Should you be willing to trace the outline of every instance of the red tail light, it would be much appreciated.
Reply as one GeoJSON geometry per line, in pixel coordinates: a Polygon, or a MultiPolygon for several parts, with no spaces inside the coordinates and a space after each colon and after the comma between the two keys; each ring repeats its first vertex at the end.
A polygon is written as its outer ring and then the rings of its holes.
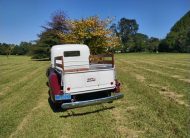
{"type": "Polygon", "coordinates": [[[60,83],[59,83],[57,74],[53,72],[51,72],[49,76],[49,83],[50,81],[49,86],[51,90],[51,92],[53,95],[57,95],[61,93],[61,88],[60,83]]]}
{"type": "Polygon", "coordinates": [[[114,81],[116,82],[115,92],[117,93],[120,92],[120,88],[121,84],[117,81],[119,80],[114,81]]]}

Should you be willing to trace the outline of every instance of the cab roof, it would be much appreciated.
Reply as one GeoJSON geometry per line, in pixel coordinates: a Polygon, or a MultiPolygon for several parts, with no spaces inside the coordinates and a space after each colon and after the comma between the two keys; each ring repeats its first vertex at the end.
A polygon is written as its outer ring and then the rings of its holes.
{"type": "Polygon", "coordinates": [[[64,66],[72,66],[80,64],[80,66],[84,64],[86,65],[88,64],[89,66],[89,59],[90,51],[87,45],[79,44],[60,44],[62,45],[58,45],[52,46],[51,51],[51,63],[52,67],[54,67],[55,61],[55,57],[62,56],[64,57],[64,66]],[[66,51],[67,52],[77,52],[80,54],[76,56],[65,56],[66,51]]]}
{"type": "Polygon", "coordinates": [[[89,49],[87,45],[81,44],[63,44],[59,45],[56,45],[51,48],[51,52],[60,51],[64,52],[65,51],[72,51],[76,50],[83,51],[87,51],[85,50],[89,51],[89,49]]]}

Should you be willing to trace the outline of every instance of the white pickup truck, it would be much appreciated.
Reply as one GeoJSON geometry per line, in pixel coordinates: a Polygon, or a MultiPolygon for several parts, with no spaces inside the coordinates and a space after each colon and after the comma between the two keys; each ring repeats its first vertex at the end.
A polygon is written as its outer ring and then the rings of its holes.
{"type": "Polygon", "coordinates": [[[112,102],[114,100],[122,98],[124,96],[120,92],[120,83],[116,80],[114,60],[113,54],[107,55],[91,56],[88,46],[79,44],[66,44],[62,45],[56,45],[51,48],[51,65],[48,69],[46,73],[49,81],[48,83],[49,89],[49,94],[53,103],[61,105],[62,109],[67,109],[85,106],[102,103],[108,102],[112,102]]]}

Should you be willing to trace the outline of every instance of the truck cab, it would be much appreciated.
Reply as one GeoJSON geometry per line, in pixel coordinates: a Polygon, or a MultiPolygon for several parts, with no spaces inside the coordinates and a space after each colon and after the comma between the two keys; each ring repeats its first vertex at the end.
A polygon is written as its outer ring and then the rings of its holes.
{"type": "Polygon", "coordinates": [[[49,82],[49,94],[54,104],[59,103],[63,109],[75,108],[78,107],[96,104],[107,102],[111,102],[114,100],[122,98],[124,96],[120,92],[120,83],[116,79],[115,71],[114,58],[113,54],[105,55],[90,55],[90,51],[88,46],[80,44],[66,44],[62,45],[56,45],[51,48],[51,64],[47,71],[47,75],[49,82]]]}

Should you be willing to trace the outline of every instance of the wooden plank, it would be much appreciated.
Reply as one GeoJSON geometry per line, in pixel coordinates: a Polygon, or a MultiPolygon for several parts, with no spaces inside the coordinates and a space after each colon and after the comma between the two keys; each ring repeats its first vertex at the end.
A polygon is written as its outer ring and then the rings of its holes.
{"type": "Polygon", "coordinates": [[[110,64],[114,63],[110,60],[102,60],[104,61],[99,61],[98,64],[110,64]]]}
{"type": "Polygon", "coordinates": [[[55,66],[62,68],[64,66],[62,64],[56,63],[55,62],[55,66]]]}
{"type": "Polygon", "coordinates": [[[89,59],[90,61],[90,63],[101,64],[112,64],[112,67],[114,67],[114,62],[115,64],[114,58],[114,54],[100,54],[98,55],[90,55],[89,59]],[[104,58],[112,58],[109,60],[104,58]]]}
{"type": "Polygon", "coordinates": [[[54,58],[54,62],[55,66],[62,68],[64,71],[64,67],[63,56],[58,56],[54,58]],[[56,63],[57,60],[61,60],[61,65],[60,63],[56,63]]]}
{"type": "Polygon", "coordinates": [[[55,60],[62,60],[63,58],[63,56],[59,56],[55,57],[55,60]]]}
{"type": "Polygon", "coordinates": [[[75,69],[69,69],[63,71],[65,72],[72,72],[85,71],[89,70],[89,68],[79,68],[75,69]]]}

